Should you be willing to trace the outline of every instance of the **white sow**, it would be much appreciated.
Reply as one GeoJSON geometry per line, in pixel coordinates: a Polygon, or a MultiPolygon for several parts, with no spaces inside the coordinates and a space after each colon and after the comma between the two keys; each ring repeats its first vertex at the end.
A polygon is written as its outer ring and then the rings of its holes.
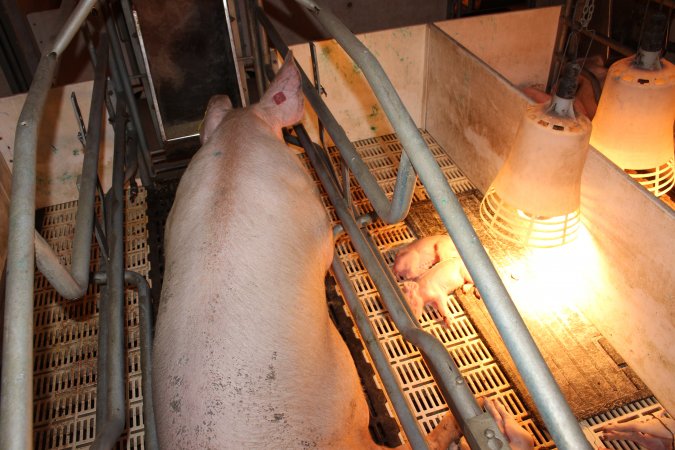
{"type": "MultiPolygon", "coordinates": [[[[181,180],[167,224],[165,238],[166,257],[165,274],[154,343],[153,376],[156,417],[161,448],[202,449],[317,448],[358,449],[375,447],[367,429],[368,410],[354,364],[343,341],[329,319],[325,299],[324,278],[333,256],[332,231],[315,186],[296,156],[280,139],[280,128],[300,121],[304,110],[298,69],[288,59],[259,104],[235,110],[226,96],[213,97],[209,103],[202,132],[202,146],[192,160],[181,180]]],[[[455,432],[451,415],[444,423],[455,432]]]]}

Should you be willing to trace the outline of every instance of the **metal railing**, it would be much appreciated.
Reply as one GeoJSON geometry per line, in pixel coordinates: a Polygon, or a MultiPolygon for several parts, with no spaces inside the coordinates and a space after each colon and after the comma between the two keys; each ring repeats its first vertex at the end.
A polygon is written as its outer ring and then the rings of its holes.
{"type": "MultiPolygon", "coordinates": [[[[23,450],[32,447],[33,431],[33,304],[35,263],[61,296],[73,300],[84,295],[90,282],[89,268],[92,236],[95,220],[94,211],[100,138],[103,126],[103,110],[106,105],[108,62],[111,53],[111,84],[117,96],[117,119],[113,177],[113,187],[107,196],[112,216],[105,230],[112,250],[105,263],[106,273],[97,275],[98,282],[109,281],[110,286],[100,309],[104,315],[110,307],[109,317],[115,320],[99,320],[99,351],[103,349],[105,363],[98,370],[97,408],[104,412],[98,419],[95,446],[109,448],[118,438],[126,423],[123,318],[120,313],[124,307],[124,280],[138,288],[141,313],[141,349],[144,365],[148,367],[152,332],[149,290],[144,278],[138,274],[124,271],[124,259],[120,251],[124,230],[122,221],[125,145],[124,133],[120,133],[126,126],[123,104],[127,103],[141,146],[140,166],[149,160],[134,99],[110,10],[106,8],[109,40],[102,32],[98,50],[94,58],[95,76],[82,172],[71,267],[70,271],[60,264],[59,259],[47,242],[34,229],[37,138],[49,89],[54,78],[60,57],[98,2],[94,0],[81,0],[56,38],[53,49],[42,57],[20,115],[15,139],[10,210],[5,306],[4,339],[2,354],[2,381],[0,405],[0,449],[23,450]],[[119,364],[110,364],[117,357],[119,364]]],[[[146,431],[146,447],[157,449],[150,390],[150,368],[144,371],[143,385],[149,396],[144,416],[146,431]]],[[[145,171],[152,173],[151,167],[146,164],[145,171]]]]}
{"type": "MultiPolygon", "coordinates": [[[[412,164],[468,269],[498,330],[522,377],[545,423],[559,448],[576,450],[591,448],[543,358],[457,199],[434,158],[378,62],[361,42],[327,9],[309,0],[295,0],[310,11],[319,24],[336,40],[361,69],[402,142],[404,150],[396,185],[404,186],[412,171],[407,165],[412,164]]],[[[418,347],[429,365],[442,392],[473,448],[493,448],[486,436],[506,442],[501,434],[493,434],[494,422],[483,414],[447,352],[434,338],[421,330],[417,321],[412,319],[401,293],[381,257],[368,243],[369,239],[356,223],[347,202],[334,182],[336,178],[325,159],[299,126],[296,131],[343,225],[364,263],[397,327],[405,338],[418,347]]],[[[355,151],[319,96],[316,89],[302,72],[304,93],[339,150],[343,161],[353,172],[381,219],[390,223],[403,219],[409,207],[406,189],[397,189],[390,205],[406,205],[401,214],[392,214],[388,204],[375,206],[380,192],[360,170],[361,159],[355,151]]],[[[289,50],[260,8],[255,8],[256,19],[264,28],[273,45],[284,57],[289,50]]],[[[406,433],[414,427],[403,424],[406,433]]],[[[340,286],[347,291],[350,286],[340,286]]]]}

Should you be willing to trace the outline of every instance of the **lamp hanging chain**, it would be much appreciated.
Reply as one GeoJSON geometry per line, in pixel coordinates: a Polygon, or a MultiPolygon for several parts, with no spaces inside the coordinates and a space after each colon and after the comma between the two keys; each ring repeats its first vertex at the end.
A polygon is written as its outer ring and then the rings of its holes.
{"type": "Polygon", "coordinates": [[[578,21],[581,29],[587,29],[588,26],[592,18],[594,12],[595,6],[595,0],[585,0],[581,15],[578,21]]]}

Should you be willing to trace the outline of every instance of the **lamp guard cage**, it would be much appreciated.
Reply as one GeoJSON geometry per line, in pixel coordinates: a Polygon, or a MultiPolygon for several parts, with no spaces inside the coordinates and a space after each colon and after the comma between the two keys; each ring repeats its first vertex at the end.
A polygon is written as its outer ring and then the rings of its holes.
{"type": "Polygon", "coordinates": [[[670,191],[675,185],[675,156],[664,164],[651,169],[624,169],[632,178],[656,196],[659,197],[670,191]]]}
{"type": "Polygon", "coordinates": [[[575,239],[580,225],[580,214],[579,209],[565,215],[552,217],[533,216],[510,205],[499,196],[493,187],[491,186],[480,205],[480,217],[487,226],[488,231],[495,237],[523,246],[545,248],[560,246],[575,239]]]}

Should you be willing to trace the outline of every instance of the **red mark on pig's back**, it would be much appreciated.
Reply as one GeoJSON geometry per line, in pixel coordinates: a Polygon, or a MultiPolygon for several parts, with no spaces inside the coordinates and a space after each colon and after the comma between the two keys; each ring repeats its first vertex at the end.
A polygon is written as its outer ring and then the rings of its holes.
{"type": "Polygon", "coordinates": [[[283,92],[277,92],[273,97],[273,101],[274,101],[276,105],[278,105],[286,101],[287,98],[283,92]]]}

